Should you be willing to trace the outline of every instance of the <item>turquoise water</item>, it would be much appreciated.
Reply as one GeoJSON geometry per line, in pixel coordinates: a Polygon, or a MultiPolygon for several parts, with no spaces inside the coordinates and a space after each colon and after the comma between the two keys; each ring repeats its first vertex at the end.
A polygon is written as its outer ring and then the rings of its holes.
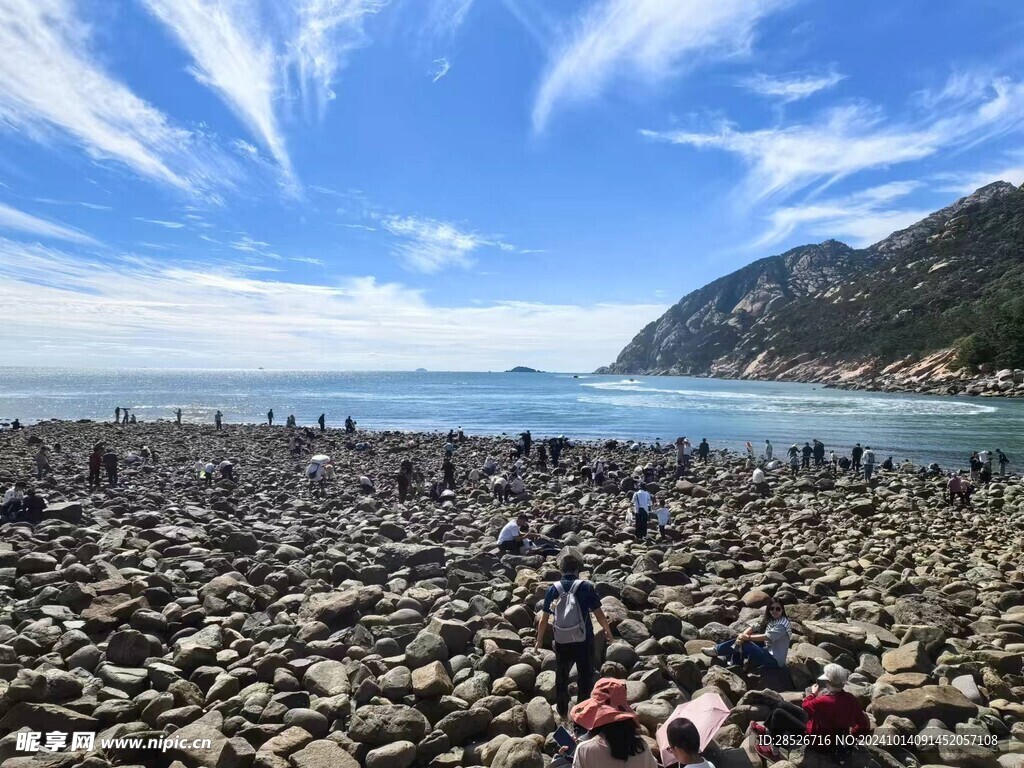
{"type": "Polygon", "coordinates": [[[778,456],[788,445],[818,438],[830,449],[846,452],[856,442],[873,445],[880,462],[887,456],[962,465],[971,450],[1002,448],[1016,465],[1024,454],[1024,401],[837,391],[806,384],[715,380],[674,377],[637,377],[554,374],[127,370],[123,371],[0,368],[0,419],[20,418],[25,423],[51,418],[112,420],[115,406],[127,407],[141,420],[173,419],[173,411],[180,406],[187,421],[212,423],[214,411],[221,409],[227,422],[262,422],[271,406],[279,423],[293,413],[301,424],[311,424],[325,411],[329,426],[339,427],[350,413],[362,429],[437,430],[459,427],[473,434],[513,433],[529,428],[535,436],[563,434],[582,439],[610,437],[669,442],[685,434],[696,444],[704,436],[715,446],[740,450],[748,439],[760,450],[766,438],[772,439],[778,456]]]}

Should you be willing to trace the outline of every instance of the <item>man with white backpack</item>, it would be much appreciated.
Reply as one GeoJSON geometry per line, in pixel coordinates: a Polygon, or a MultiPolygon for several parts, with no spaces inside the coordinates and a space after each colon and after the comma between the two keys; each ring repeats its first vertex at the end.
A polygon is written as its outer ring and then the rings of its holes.
{"type": "Polygon", "coordinates": [[[576,666],[578,687],[577,700],[583,701],[590,696],[594,680],[594,631],[590,616],[592,612],[604,631],[604,635],[609,645],[613,639],[609,623],[603,611],[594,584],[578,577],[582,564],[580,555],[572,550],[564,550],[557,560],[563,577],[548,588],[540,617],[535,648],[541,649],[549,622],[553,615],[553,646],[556,662],[556,709],[563,720],[569,715],[569,678],[572,667],[576,666]]]}

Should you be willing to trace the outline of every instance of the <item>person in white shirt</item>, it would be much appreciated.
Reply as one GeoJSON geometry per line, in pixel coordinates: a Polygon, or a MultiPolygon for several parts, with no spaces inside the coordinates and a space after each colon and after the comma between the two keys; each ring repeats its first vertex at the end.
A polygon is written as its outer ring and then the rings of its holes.
{"type": "Polygon", "coordinates": [[[18,481],[5,492],[0,510],[5,518],[15,519],[22,508],[24,503],[24,495],[25,483],[22,481],[18,481]]]}
{"type": "Polygon", "coordinates": [[[501,475],[495,475],[491,482],[491,486],[493,498],[498,502],[507,503],[509,496],[508,484],[506,478],[501,475]]]}
{"type": "Polygon", "coordinates": [[[526,487],[522,477],[517,474],[513,474],[508,483],[508,491],[514,496],[518,496],[526,492],[526,487]]]}
{"type": "Polygon", "coordinates": [[[669,522],[670,516],[670,510],[666,507],[662,507],[656,510],[656,515],[658,520],[659,530],[659,534],[662,539],[666,538],[666,528],[669,522]]]}
{"type": "MultiPolygon", "coordinates": [[[[713,764],[708,761],[701,755],[699,731],[691,721],[681,716],[667,722],[665,733],[668,749],[677,764],[682,767],[689,768],[716,768],[713,764]]],[[[666,753],[662,752],[663,759],[666,753]]]]}
{"type": "Polygon", "coordinates": [[[758,467],[754,469],[752,476],[752,482],[756,491],[766,498],[770,495],[770,488],[767,482],[765,473],[761,467],[758,467]]]}
{"type": "Polygon", "coordinates": [[[522,554],[526,542],[536,538],[536,533],[523,533],[522,529],[528,527],[528,515],[520,514],[515,519],[509,520],[499,533],[498,538],[498,543],[500,551],[515,554],[522,554]]]}
{"type": "Polygon", "coordinates": [[[635,530],[635,534],[637,541],[641,541],[645,539],[647,534],[647,528],[650,511],[653,505],[653,499],[651,495],[648,491],[645,483],[640,483],[638,490],[633,493],[632,500],[634,514],[635,530]]]}

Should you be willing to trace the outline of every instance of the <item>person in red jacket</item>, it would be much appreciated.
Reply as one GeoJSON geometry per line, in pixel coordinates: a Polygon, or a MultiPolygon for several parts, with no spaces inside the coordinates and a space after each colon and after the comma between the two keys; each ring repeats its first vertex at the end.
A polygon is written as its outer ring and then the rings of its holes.
{"type": "MultiPolygon", "coordinates": [[[[849,676],[849,672],[838,664],[827,664],[818,680],[799,707],[783,701],[773,710],[763,725],[752,723],[751,728],[758,735],[764,737],[792,735],[859,735],[870,731],[870,723],[858,700],[844,689],[849,676]]],[[[767,758],[778,759],[780,755],[778,748],[768,743],[761,743],[756,746],[757,752],[767,758]]]]}

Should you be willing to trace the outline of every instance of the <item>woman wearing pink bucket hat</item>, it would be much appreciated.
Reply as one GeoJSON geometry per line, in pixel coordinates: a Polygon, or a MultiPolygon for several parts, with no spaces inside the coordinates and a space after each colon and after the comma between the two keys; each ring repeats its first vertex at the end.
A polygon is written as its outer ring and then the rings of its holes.
{"type": "Polygon", "coordinates": [[[596,683],[589,698],[573,707],[570,713],[572,721],[589,732],[592,737],[580,743],[575,752],[573,768],[657,768],[657,763],[651,751],[639,734],[639,721],[636,713],[628,704],[626,687],[623,681],[604,677],[596,683]]]}

